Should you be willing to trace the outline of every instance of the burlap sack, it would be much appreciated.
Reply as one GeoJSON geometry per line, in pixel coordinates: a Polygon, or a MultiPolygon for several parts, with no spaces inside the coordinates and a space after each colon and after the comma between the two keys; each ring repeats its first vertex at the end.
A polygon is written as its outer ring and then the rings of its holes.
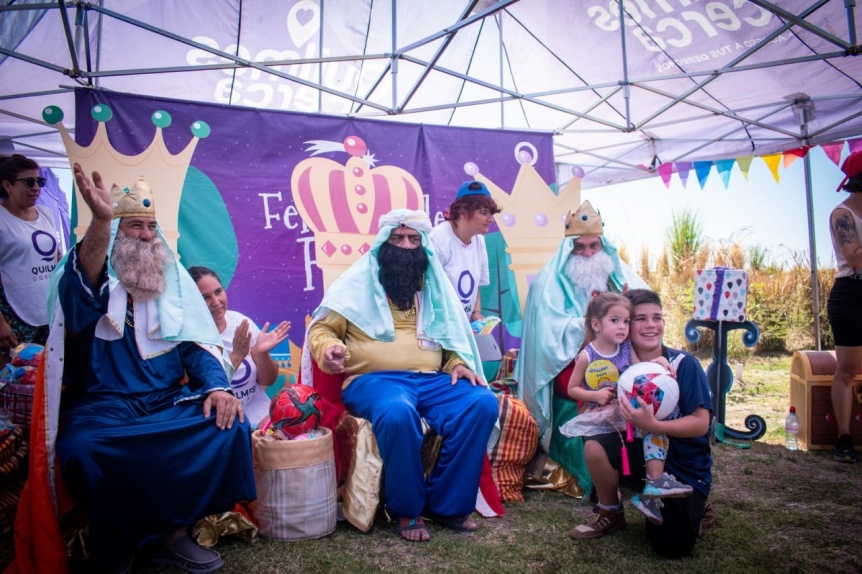
{"type": "Polygon", "coordinates": [[[318,438],[302,440],[277,440],[264,438],[259,430],[252,434],[254,472],[258,498],[249,505],[253,517],[257,523],[262,536],[275,540],[297,540],[319,538],[332,533],[336,526],[337,511],[335,467],[332,432],[324,427],[325,434],[318,438]]]}

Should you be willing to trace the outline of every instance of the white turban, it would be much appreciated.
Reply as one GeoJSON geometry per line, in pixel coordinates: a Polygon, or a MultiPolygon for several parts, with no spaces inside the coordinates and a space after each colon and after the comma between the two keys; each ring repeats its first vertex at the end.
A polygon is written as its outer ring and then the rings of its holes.
{"type": "Polygon", "coordinates": [[[423,233],[429,233],[432,229],[432,224],[427,214],[423,210],[395,209],[381,216],[379,220],[379,227],[382,231],[386,227],[398,227],[405,226],[423,233]]]}

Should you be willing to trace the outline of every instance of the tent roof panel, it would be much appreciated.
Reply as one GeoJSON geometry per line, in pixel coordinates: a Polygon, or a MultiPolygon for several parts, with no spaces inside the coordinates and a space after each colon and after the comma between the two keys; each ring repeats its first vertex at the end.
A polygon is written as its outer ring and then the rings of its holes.
{"type": "Polygon", "coordinates": [[[862,59],[856,44],[860,26],[841,0],[666,2],[625,1],[621,28],[618,2],[580,3],[562,0],[394,2],[379,2],[368,0],[242,0],[163,2],[106,0],[98,3],[57,3],[57,8],[33,11],[0,7],[4,21],[33,30],[23,38],[4,29],[0,38],[0,135],[47,165],[63,165],[61,140],[41,120],[41,109],[50,104],[62,105],[70,127],[75,113],[70,96],[48,93],[80,82],[125,92],[265,108],[354,115],[400,121],[555,131],[559,163],[582,163],[587,171],[583,187],[646,176],[641,166],[663,161],[712,159],[778,151],[806,144],[788,96],[810,100],[816,114],[810,119],[808,144],[862,134],[862,116],[853,115],[862,94],[862,59]],[[75,27],[77,11],[86,16],[87,27],[75,27]]]}

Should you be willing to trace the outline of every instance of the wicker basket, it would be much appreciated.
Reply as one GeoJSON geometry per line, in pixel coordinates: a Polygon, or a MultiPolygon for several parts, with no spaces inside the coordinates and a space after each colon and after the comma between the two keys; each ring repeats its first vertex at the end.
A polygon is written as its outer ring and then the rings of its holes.
{"type": "Polygon", "coordinates": [[[33,401],[34,385],[28,385],[11,383],[0,389],[0,412],[4,412],[10,416],[13,423],[21,427],[25,440],[29,438],[33,401]]]}

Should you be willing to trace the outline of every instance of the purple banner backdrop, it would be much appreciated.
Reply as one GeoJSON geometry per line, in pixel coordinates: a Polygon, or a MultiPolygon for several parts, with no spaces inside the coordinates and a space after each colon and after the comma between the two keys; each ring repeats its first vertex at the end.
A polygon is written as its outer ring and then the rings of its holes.
{"type": "MultiPolygon", "coordinates": [[[[344,142],[350,135],[362,139],[377,168],[390,165],[410,172],[422,187],[426,209],[437,224],[461,183],[471,178],[465,173],[464,164],[475,163],[481,172],[504,190],[511,190],[520,167],[515,154],[526,144],[536,149],[535,171],[549,184],[554,178],[551,133],[469,129],[364,120],[224,106],[78,89],[76,101],[76,141],[87,146],[94,137],[97,124],[90,112],[97,103],[109,106],[114,114],[106,126],[112,146],[122,154],[139,154],[151,144],[155,134],[152,115],[159,110],[169,112],[173,123],[163,131],[165,143],[170,153],[178,153],[191,139],[190,125],[201,120],[210,126],[210,135],[200,140],[193,156],[180,207],[180,251],[184,266],[202,264],[217,268],[227,289],[230,308],[248,315],[258,324],[288,320],[292,322],[291,342],[302,345],[304,318],[318,306],[323,293],[322,273],[315,263],[314,234],[302,221],[291,194],[291,176],[296,165],[312,156],[310,141],[344,142]]],[[[349,151],[333,151],[316,155],[344,165],[350,158],[349,151]]],[[[325,199],[316,207],[327,210],[325,199]]]]}

